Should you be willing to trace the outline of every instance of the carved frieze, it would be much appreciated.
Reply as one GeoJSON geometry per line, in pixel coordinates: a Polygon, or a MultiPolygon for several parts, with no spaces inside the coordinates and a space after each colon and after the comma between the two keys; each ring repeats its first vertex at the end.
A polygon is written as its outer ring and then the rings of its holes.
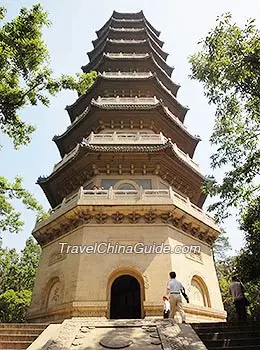
{"type": "Polygon", "coordinates": [[[97,213],[95,216],[96,223],[101,224],[105,224],[107,221],[108,217],[109,216],[105,213],[99,212],[101,213],[97,213]]]}
{"type": "Polygon", "coordinates": [[[67,255],[68,254],[63,254],[59,252],[56,252],[52,254],[51,255],[49,259],[49,266],[61,261],[65,259],[66,259],[67,255]]]}
{"type": "Polygon", "coordinates": [[[139,222],[141,218],[141,215],[135,212],[131,212],[133,213],[129,213],[127,216],[128,219],[131,224],[135,224],[139,222]]]}
{"type": "Polygon", "coordinates": [[[153,224],[155,221],[157,217],[157,215],[154,211],[150,210],[150,211],[144,214],[144,219],[146,223],[153,224]]]}
{"type": "Polygon", "coordinates": [[[185,253],[186,258],[187,258],[200,263],[203,263],[202,258],[201,252],[197,252],[193,251],[195,252],[190,252],[186,254],[185,253]]]}
{"type": "Polygon", "coordinates": [[[211,246],[216,238],[206,228],[192,222],[187,215],[177,216],[181,214],[178,214],[173,207],[173,210],[160,213],[158,213],[154,210],[149,210],[145,212],[141,211],[141,212],[134,211],[127,214],[118,211],[110,213],[102,211],[98,212],[94,215],[89,210],[79,209],[75,209],[71,214],[71,218],[62,218],[58,226],[56,222],[54,229],[49,228],[39,231],[35,231],[34,236],[41,245],[44,245],[75,229],[86,224],[107,224],[105,223],[122,224],[126,223],[135,224],[140,224],[144,223],[149,224],[161,223],[171,225],[196,238],[207,243],[211,246]]]}
{"type": "Polygon", "coordinates": [[[113,223],[118,224],[122,223],[123,222],[125,217],[124,214],[120,213],[121,212],[116,212],[116,213],[111,215],[111,216],[113,223]]]}
{"type": "Polygon", "coordinates": [[[86,224],[89,223],[92,217],[92,215],[88,212],[90,211],[84,211],[84,210],[79,213],[79,218],[82,222],[86,224]]]}

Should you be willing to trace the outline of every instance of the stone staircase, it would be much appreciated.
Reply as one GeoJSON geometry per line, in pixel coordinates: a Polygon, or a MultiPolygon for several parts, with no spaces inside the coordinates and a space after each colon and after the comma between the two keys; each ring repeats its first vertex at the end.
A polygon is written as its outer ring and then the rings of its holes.
{"type": "Polygon", "coordinates": [[[260,350],[260,321],[255,322],[239,323],[238,322],[224,323],[197,323],[190,324],[197,333],[204,344],[208,350],[216,350],[225,349],[240,350],[244,349],[245,350],[256,349],[260,350]]]}
{"type": "Polygon", "coordinates": [[[36,338],[44,331],[48,324],[26,323],[0,323],[0,349],[27,349],[36,338]]]}

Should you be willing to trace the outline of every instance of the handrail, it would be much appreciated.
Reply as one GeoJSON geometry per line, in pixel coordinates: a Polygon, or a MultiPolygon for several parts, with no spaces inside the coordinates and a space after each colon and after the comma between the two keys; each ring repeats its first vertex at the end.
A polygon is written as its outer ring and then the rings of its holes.
{"type": "MultiPolygon", "coordinates": [[[[167,189],[144,189],[141,187],[137,190],[116,190],[111,187],[107,190],[103,189],[99,189],[87,190],[82,187],[80,187],[79,191],[66,198],[55,208],[49,211],[52,220],[56,217],[60,216],[64,212],[72,208],[77,205],[91,205],[100,204],[104,205],[108,204],[119,205],[121,204],[120,200],[130,200],[129,204],[133,204],[132,200],[139,205],[143,203],[156,205],[157,203],[161,205],[161,198],[167,199],[167,204],[170,204],[169,201],[174,205],[182,210],[186,211],[190,214],[198,217],[204,221],[206,221],[215,226],[214,220],[201,209],[194,204],[190,202],[189,198],[182,195],[176,192],[170,187],[167,189]]],[[[48,221],[50,217],[46,218],[38,219],[35,229],[44,222],[48,221]]]]}

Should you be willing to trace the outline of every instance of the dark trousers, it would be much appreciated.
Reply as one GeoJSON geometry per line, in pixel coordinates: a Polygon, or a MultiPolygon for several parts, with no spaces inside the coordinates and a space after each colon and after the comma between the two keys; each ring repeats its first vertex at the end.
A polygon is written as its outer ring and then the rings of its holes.
{"type": "Polygon", "coordinates": [[[246,303],[244,298],[242,299],[236,300],[234,301],[237,315],[238,321],[245,321],[247,320],[246,303]]]}
{"type": "Polygon", "coordinates": [[[170,310],[166,311],[164,309],[163,316],[164,320],[165,319],[169,318],[170,310]]]}

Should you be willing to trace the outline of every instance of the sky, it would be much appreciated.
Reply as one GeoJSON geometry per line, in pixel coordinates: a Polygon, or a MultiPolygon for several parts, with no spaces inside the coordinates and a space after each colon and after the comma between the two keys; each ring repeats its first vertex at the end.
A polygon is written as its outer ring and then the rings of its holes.
{"type": "MultiPolygon", "coordinates": [[[[42,0],[41,4],[48,13],[52,24],[50,28],[44,30],[44,38],[49,49],[51,60],[51,66],[55,76],[62,74],[74,74],[80,71],[80,67],[88,63],[87,52],[93,49],[91,41],[96,39],[95,31],[101,28],[115,10],[119,12],[137,12],[142,10],[149,21],[156,29],[161,31],[160,39],[165,42],[163,50],[169,53],[167,63],[175,67],[171,78],[182,86],[178,93],[179,101],[190,108],[185,120],[185,124],[191,133],[200,135],[202,140],[197,147],[194,158],[199,164],[204,174],[213,174],[217,177],[222,176],[219,171],[212,172],[210,168],[210,156],[213,151],[209,141],[214,123],[214,106],[209,106],[201,84],[189,79],[190,69],[188,57],[199,50],[198,41],[202,38],[214,27],[217,16],[230,11],[235,22],[242,26],[248,18],[255,18],[257,26],[260,27],[260,1],[224,0],[211,1],[201,0],[194,1],[184,0],[180,1],[168,0],[155,1],[151,0],[133,0],[129,1],[109,0],[98,0],[94,1],[82,0],[42,0]]],[[[0,153],[0,165],[1,175],[13,179],[17,174],[24,178],[24,187],[32,192],[41,204],[48,210],[49,204],[41,189],[36,183],[38,177],[42,175],[50,175],[54,165],[60,160],[59,153],[52,139],[53,135],[63,133],[69,124],[69,118],[65,109],[66,105],[72,104],[76,98],[76,94],[72,92],[63,92],[51,99],[51,106],[47,108],[41,106],[25,108],[20,114],[24,120],[34,124],[36,129],[29,146],[23,147],[18,151],[14,150],[10,140],[6,137],[0,134],[0,143],[3,147],[0,153]]],[[[25,222],[24,228],[19,234],[3,233],[3,245],[12,248],[22,249],[35,224],[35,214],[27,210],[19,203],[15,203],[16,208],[22,212],[22,217],[25,222]]],[[[233,252],[238,251],[243,244],[243,233],[239,230],[235,215],[225,222],[224,227],[229,237],[233,252]]],[[[11,19],[17,15],[21,7],[29,7],[38,2],[31,0],[0,0],[0,6],[5,6],[8,10],[7,19],[11,19]]],[[[204,206],[205,210],[213,199],[208,199],[204,206]]]]}

